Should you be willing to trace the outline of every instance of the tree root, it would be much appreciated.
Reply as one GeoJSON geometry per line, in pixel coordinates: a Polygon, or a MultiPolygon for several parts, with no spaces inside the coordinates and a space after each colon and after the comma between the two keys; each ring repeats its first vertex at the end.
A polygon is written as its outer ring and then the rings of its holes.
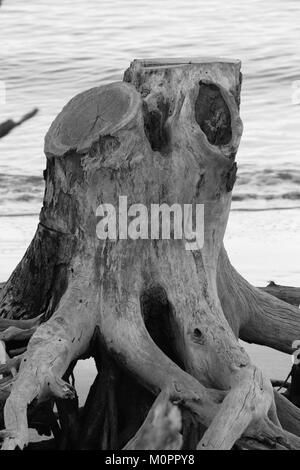
{"type": "Polygon", "coordinates": [[[9,437],[4,441],[2,449],[10,449],[18,447],[22,449],[29,443],[28,425],[26,413],[27,407],[36,397],[41,401],[51,398],[62,399],[71,399],[76,397],[75,391],[68,383],[61,379],[69,365],[76,357],[85,351],[85,345],[92,333],[89,323],[93,311],[88,311],[84,322],[74,314],[73,302],[77,297],[80,310],[92,308],[91,302],[87,302],[81,306],[82,292],[74,285],[65,295],[55,315],[46,323],[39,326],[29,342],[26,353],[22,359],[19,372],[14,381],[14,385],[5,405],[4,416],[6,427],[10,432],[9,437]],[[69,325],[66,320],[67,316],[73,318],[69,325]],[[79,327],[73,322],[77,317],[79,321],[79,327]]]}
{"type": "MultiPolygon", "coordinates": [[[[237,448],[299,448],[300,441],[291,436],[267,420],[267,424],[257,424],[265,422],[260,415],[267,415],[270,406],[271,394],[267,400],[264,397],[266,385],[261,375],[258,381],[245,377],[245,387],[238,386],[227,394],[224,400],[224,393],[206,389],[194,380],[189,391],[187,384],[183,377],[187,377],[191,381],[192,377],[186,374],[166,358],[160,353],[159,365],[164,368],[164,361],[168,362],[168,367],[164,371],[164,383],[169,385],[160,394],[145,422],[136,435],[124,449],[157,448],[179,448],[182,443],[182,438],[179,433],[180,428],[179,424],[173,426],[174,419],[172,402],[190,410],[197,416],[197,420],[208,428],[197,448],[202,449],[212,448],[216,449],[231,448],[236,441],[237,448]],[[251,433],[251,423],[256,422],[251,433]],[[261,402],[262,410],[256,406],[261,402]],[[237,409],[235,414],[232,404],[237,409]],[[205,404],[205,413],[202,411],[205,404]],[[256,397],[261,394],[261,398],[256,397]]],[[[43,380],[47,382],[47,387],[43,387],[44,393],[39,395],[43,399],[53,396],[66,399],[73,397],[70,393],[71,388],[66,382],[54,379],[46,373],[43,380]]],[[[24,441],[24,428],[18,424],[22,430],[22,441],[19,433],[12,431],[6,433],[3,448],[8,449],[24,446],[29,441],[24,441]]],[[[63,432],[67,435],[66,429],[70,430],[69,417],[70,413],[65,414],[65,408],[63,404],[59,411],[63,432]]],[[[158,354],[156,347],[149,336],[142,350],[149,350],[152,357],[158,354]]],[[[152,376],[145,378],[153,390],[158,390],[157,386],[162,379],[159,372],[157,378],[153,380],[152,376]]],[[[136,366],[132,356],[126,359],[127,366],[132,371],[136,366]]],[[[70,448],[65,439],[60,439],[60,448],[70,448]]],[[[140,347],[135,355],[139,360],[140,366],[140,347]]],[[[72,448],[78,440],[78,433],[73,441],[72,448]]],[[[89,429],[95,434],[94,426],[89,429]]],[[[98,423],[96,419],[96,428],[99,429],[98,423]]],[[[98,403],[92,399],[91,404],[98,403]]],[[[105,404],[105,400],[99,402],[105,404]]],[[[126,350],[130,349],[127,344],[126,350]]],[[[256,368],[253,373],[257,374],[256,368]]],[[[19,408],[18,413],[23,409],[19,408]]]]}
{"type": "Polygon", "coordinates": [[[35,331],[36,331],[37,327],[33,327],[28,329],[23,329],[12,326],[3,331],[0,335],[0,340],[1,340],[7,343],[7,342],[14,341],[29,341],[29,340],[35,331]]]}
{"type": "Polygon", "coordinates": [[[17,320],[2,318],[0,318],[0,331],[4,331],[11,328],[14,328],[18,330],[30,330],[37,327],[41,322],[43,317],[43,313],[41,315],[33,319],[25,320],[17,320]]]}
{"type": "Polygon", "coordinates": [[[245,280],[231,265],[224,247],[221,251],[219,259],[218,280],[218,291],[223,310],[228,322],[236,335],[246,342],[264,345],[289,354],[293,352],[292,343],[300,338],[300,315],[299,308],[289,304],[260,289],[254,287],[245,280]]]}

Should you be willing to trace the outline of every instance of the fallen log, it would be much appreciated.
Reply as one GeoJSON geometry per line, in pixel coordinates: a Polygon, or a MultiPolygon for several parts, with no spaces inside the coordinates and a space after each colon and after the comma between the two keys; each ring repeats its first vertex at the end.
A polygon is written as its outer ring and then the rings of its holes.
{"type": "MultiPolygon", "coordinates": [[[[189,423],[181,429],[184,448],[213,449],[249,448],[300,449],[300,422],[297,408],[276,397],[269,379],[255,366],[239,343],[238,337],[290,353],[292,341],[300,337],[299,309],[251,286],[230,265],[223,243],[237,169],[235,159],[242,131],[239,109],[241,78],[239,61],[199,59],[134,61],[124,75],[124,82],[111,84],[84,92],[71,100],[52,124],[45,140],[47,167],[45,174],[46,189],[38,229],[24,257],[0,292],[0,317],[12,321],[30,321],[42,315],[27,345],[13,349],[18,354],[23,354],[19,370],[10,385],[11,389],[4,408],[5,427],[3,449],[25,448],[29,442],[27,407],[36,400],[75,400],[76,392],[65,376],[66,370],[77,360],[93,353],[90,346],[95,330],[100,330],[108,357],[91,391],[86,408],[78,418],[77,407],[64,407],[59,417],[62,443],[71,422],[93,423],[87,446],[102,448],[120,444],[125,438],[135,447],[181,445],[177,418],[173,420],[174,407],[178,406],[189,423]],[[149,224],[143,225],[140,213],[150,214],[154,204],[176,210],[204,205],[203,221],[196,232],[187,222],[187,230],[181,233],[179,224],[169,217],[169,237],[158,223],[149,237],[149,224]],[[120,215],[124,195],[131,209],[128,216],[136,219],[124,229],[124,219],[118,218],[122,231],[115,236],[114,207],[120,215]],[[110,408],[104,408],[114,378],[115,363],[120,371],[110,408]],[[167,397],[157,417],[155,397],[167,397]],[[95,403],[101,405],[99,416],[94,418],[90,411],[95,403]],[[157,425],[160,431],[160,442],[154,442],[157,425]]],[[[76,432],[71,446],[80,448],[80,439],[76,432]]],[[[28,334],[14,330],[16,342],[28,334]]]]}
{"type": "Polygon", "coordinates": [[[292,305],[298,306],[299,308],[300,302],[300,288],[287,286],[278,285],[274,281],[270,281],[270,283],[265,287],[261,287],[260,289],[292,305]]]}

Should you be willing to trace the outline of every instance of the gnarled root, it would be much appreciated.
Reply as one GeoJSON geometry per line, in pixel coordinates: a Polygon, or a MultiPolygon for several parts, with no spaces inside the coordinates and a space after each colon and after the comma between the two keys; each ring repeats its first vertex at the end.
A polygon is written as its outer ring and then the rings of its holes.
{"type": "MultiPolygon", "coordinates": [[[[105,294],[102,317],[100,324],[101,333],[109,350],[131,374],[139,377],[146,387],[159,396],[143,426],[125,448],[148,448],[152,445],[156,448],[178,448],[182,443],[178,416],[174,411],[172,403],[189,410],[206,429],[197,449],[230,449],[235,443],[240,448],[300,448],[300,439],[282,430],[276,414],[271,384],[263,377],[261,373],[241,356],[243,366],[238,371],[233,368],[232,383],[229,390],[223,391],[209,388],[205,372],[200,360],[206,349],[199,356],[199,350],[185,355],[187,368],[206,382],[206,386],[185,372],[166,356],[154,342],[146,329],[140,310],[139,300],[141,288],[138,283],[141,278],[135,265],[129,263],[132,272],[124,273],[119,280],[119,289],[115,292],[113,278],[105,294]],[[121,304],[124,314],[116,318],[108,314],[110,308],[118,309],[121,304]],[[198,369],[195,354],[198,359],[198,369]]],[[[10,449],[18,447],[23,448],[28,442],[27,406],[36,397],[42,400],[54,397],[61,400],[76,397],[73,388],[61,379],[71,361],[84,354],[92,336],[91,325],[94,317],[89,313],[89,324],[80,324],[80,309],[85,308],[90,311],[86,303],[82,301],[83,292],[73,286],[65,295],[55,315],[46,323],[38,327],[29,343],[27,352],[22,359],[22,363],[11,394],[6,403],[5,412],[6,431],[3,448],[10,449]],[[77,301],[80,306],[76,311],[71,312],[71,306],[77,301]],[[66,324],[66,318],[73,319],[66,324]]],[[[208,369],[207,373],[212,384],[217,385],[216,371],[208,369]]],[[[195,317],[199,327],[203,331],[203,319],[195,317]]],[[[170,291],[170,299],[176,301],[175,293],[177,284],[174,291],[170,291]]],[[[181,349],[181,354],[188,351],[187,343],[185,339],[185,347],[181,349]]],[[[68,425],[61,411],[61,421],[68,425]]],[[[233,341],[232,337],[224,335],[223,342],[227,338],[233,341]]],[[[208,327],[205,334],[206,339],[210,331],[208,327]]],[[[195,345],[201,345],[197,336],[195,345]]],[[[94,303],[90,303],[91,310],[95,309],[94,303]]],[[[178,302],[177,315],[181,308],[178,302]]],[[[184,262],[180,266],[184,272],[184,262]]]]}
{"type": "Polygon", "coordinates": [[[92,336],[94,326],[92,325],[94,310],[93,302],[88,300],[83,303],[84,293],[83,286],[78,287],[74,283],[62,299],[59,307],[54,316],[46,323],[39,326],[29,342],[27,350],[22,359],[18,374],[14,381],[14,385],[5,405],[4,412],[5,424],[8,434],[3,444],[2,449],[22,448],[29,443],[27,415],[27,406],[36,398],[41,401],[54,397],[58,399],[71,399],[77,397],[71,385],[61,379],[66,370],[71,362],[85,352],[92,336]]]}
{"type": "MultiPolygon", "coordinates": [[[[208,376],[212,386],[220,386],[222,378],[219,373],[221,367],[226,370],[229,390],[219,391],[204,386],[170,361],[154,343],[141,320],[141,314],[138,300],[139,296],[134,290],[138,285],[138,275],[133,282],[134,275],[127,273],[119,281],[122,295],[119,299],[118,292],[107,293],[107,299],[114,297],[117,305],[121,305],[126,314],[110,325],[109,320],[113,316],[108,314],[109,302],[104,302],[104,309],[102,331],[111,350],[134,375],[138,375],[145,385],[155,393],[162,391],[167,394],[169,400],[187,408],[197,415],[198,419],[207,429],[197,449],[229,449],[244,435],[265,443],[267,435],[272,447],[276,446],[276,438],[281,436],[281,446],[299,448],[300,441],[296,438],[291,439],[281,428],[276,412],[272,387],[270,382],[256,367],[252,366],[244,352],[240,351],[235,339],[225,327],[219,331],[207,309],[207,315],[211,323],[207,322],[204,329],[204,312],[200,318],[194,313],[198,310],[193,307],[195,325],[189,325],[192,330],[198,325],[204,336],[198,346],[202,346],[203,350],[189,350],[188,339],[181,338],[181,342],[184,346],[186,364],[200,380],[204,380],[208,384],[208,376]],[[210,354],[209,359],[214,361],[215,370],[209,367],[206,371],[202,363],[207,347],[210,354]],[[222,359],[218,365],[218,353],[215,358],[210,350],[214,347],[220,354],[222,359]],[[231,352],[227,357],[225,351],[231,344],[231,352]],[[264,429],[264,432],[255,433],[255,429],[264,429]],[[214,340],[209,339],[210,334],[214,334],[214,340]],[[266,428],[265,422],[273,424],[266,428]],[[240,366],[236,365],[239,358],[240,366]],[[220,350],[218,344],[223,344],[220,350]],[[227,372],[231,369],[231,375],[227,372]]],[[[180,317],[180,304],[175,302],[173,311],[177,320],[190,321],[189,304],[185,302],[185,317],[180,317]]],[[[175,291],[181,293],[184,288],[184,280],[180,289],[174,280],[174,269],[172,283],[174,288],[170,297],[174,303],[175,291]]],[[[135,439],[142,439],[143,429],[149,427],[149,417],[135,439]]],[[[184,279],[184,263],[181,259],[180,268],[184,279]]],[[[135,272],[135,266],[131,264],[132,272],[135,272]]],[[[187,299],[187,295],[181,295],[181,299],[187,299]]],[[[191,289],[189,299],[193,297],[191,289]]],[[[193,279],[191,271],[188,276],[193,279]]]]}
{"type": "Polygon", "coordinates": [[[286,353],[291,353],[293,341],[300,339],[300,312],[298,308],[283,301],[266,292],[251,285],[232,267],[224,248],[222,248],[219,259],[218,274],[218,291],[223,310],[230,325],[239,337],[247,342],[267,346],[286,353]]]}

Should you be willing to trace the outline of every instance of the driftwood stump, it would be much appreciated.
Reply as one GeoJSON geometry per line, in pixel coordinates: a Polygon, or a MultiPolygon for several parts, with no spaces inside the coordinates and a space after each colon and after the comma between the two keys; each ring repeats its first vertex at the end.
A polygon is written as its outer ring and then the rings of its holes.
{"type": "Polygon", "coordinates": [[[239,110],[241,79],[239,60],[172,60],[134,61],[124,75],[124,81],[92,89],[77,96],[68,103],[53,123],[45,139],[45,152],[47,160],[45,197],[36,234],[24,257],[1,291],[0,306],[2,337],[12,358],[2,369],[8,374],[1,387],[6,399],[4,411],[5,427],[3,449],[22,448],[29,442],[27,408],[37,400],[73,400],[76,396],[74,389],[66,380],[76,360],[95,354],[99,373],[82,414],[66,407],[63,422],[76,421],[79,428],[71,446],[80,448],[83,437],[93,428],[94,435],[85,440],[83,448],[121,448],[129,441],[128,448],[151,448],[147,440],[160,425],[161,446],[207,449],[254,448],[300,448],[300,411],[281,396],[274,393],[270,382],[252,362],[238,342],[239,338],[290,353],[293,340],[300,338],[300,318],[298,309],[248,284],[231,266],[223,245],[223,238],[231,205],[231,194],[236,175],[235,157],[242,132],[239,110]],[[150,212],[151,204],[204,204],[204,245],[188,251],[184,239],[99,239],[97,233],[99,204],[119,206],[119,196],[127,196],[128,205],[143,204],[150,212]],[[95,330],[99,332],[97,354],[94,347],[95,330]],[[174,405],[181,409],[182,431],[177,411],[174,405]],[[171,441],[166,437],[165,428],[171,432],[171,441]],[[17,375],[9,376],[13,367],[18,371],[17,375]],[[158,400],[150,411],[156,395],[158,400]]]}

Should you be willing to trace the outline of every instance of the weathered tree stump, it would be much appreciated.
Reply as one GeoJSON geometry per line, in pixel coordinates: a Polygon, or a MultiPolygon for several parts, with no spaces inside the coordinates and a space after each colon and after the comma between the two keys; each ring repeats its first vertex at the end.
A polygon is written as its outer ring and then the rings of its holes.
{"type": "Polygon", "coordinates": [[[95,88],[77,96],[68,103],[51,126],[45,140],[47,163],[45,196],[37,232],[23,259],[1,291],[0,306],[3,327],[20,327],[5,333],[9,352],[19,347],[26,348],[4,409],[5,427],[3,449],[22,448],[28,444],[27,406],[36,399],[71,399],[76,396],[73,387],[61,378],[73,362],[92,353],[90,346],[95,330],[99,330],[106,349],[104,365],[91,392],[81,424],[90,423],[89,411],[101,393],[103,413],[93,419],[94,436],[89,436],[86,445],[100,448],[121,447],[131,439],[131,448],[139,447],[153,435],[152,427],[160,421],[162,441],[176,447],[183,441],[185,448],[196,446],[201,449],[260,448],[300,448],[300,411],[282,397],[274,393],[271,383],[253,363],[238,342],[238,338],[290,352],[293,340],[300,338],[300,321],[298,309],[248,284],[231,266],[223,245],[236,171],[235,157],[242,132],[239,110],[241,79],[239,60],[172,60],[134,61],[126,72],[122,82],[95,88]],[[119,196],[127,196],[128,205],[143,204],[150,214],[151,204],[204,204],[204,245],[195,250],[186,250],[186,239],[127,239],[119,234],[117,240],[99,239],[97,209],[102,203],[119,207],[119,196]],[[185,418],[182,440],[168,417],[173,403],[180,407],[185,418]],[[109,395],[105,389],[115,381],[113,403],[105,407],[109,395]],[[156,395],[162,413],[150,409],[156,395]],[[173,438],[167,442],[164,430],[172,427],[173,438]],[[111,420],[107,410],[111,410],[116,418],[111,420]],[[110,367],[117,372],[109,375],[110,367]]]}

